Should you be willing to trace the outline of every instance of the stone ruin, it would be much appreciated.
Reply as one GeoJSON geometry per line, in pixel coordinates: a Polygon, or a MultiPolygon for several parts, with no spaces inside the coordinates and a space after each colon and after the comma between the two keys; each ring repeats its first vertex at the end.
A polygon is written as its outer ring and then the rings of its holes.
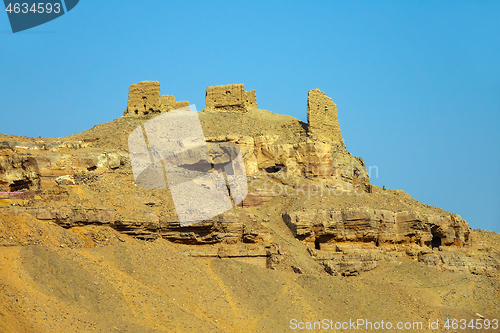
{"type": "Polygon", "coordinates": [[[337,109],[336,105],[330,97],[326,96],[326,94],[317,88],[308,92],[307,111],[307,120],[309,127],[309,134],[316,139],[328,141],[335,143],[343,143],[341,132],[338,120],[337,109]]]}
{"type": "MultiPolygon", "coordinates": [[[[307,111],[308,131],[310,136],[318,140],[344,144],[343,141],[337,115],[337,106],[330,97],[326,96],[324,92],[317,88],[308,92],[307,111]]],[[[244,84],[231,84],[227,85],[211,86],[206,89],[205,112],[227,112],[246,113],[257,106],[255,90],[249,91],[245,91],[244,84]]]]}
{"type": "Polygon", "coordinates": [[[210,112],[230,112],[245,113],[252,109],[257,108],[257,104],[255,90],[249,91],[245,91],[244,84],[231,84],[227,85],[211,86],[206,89],[205,111],[210,112]]]}
{"type": "MultiPolygon", "coordinates": [[[[317,88],[308,92],[307,111],[308,133],[313,139],[335,143],[343,143],[342,137],[337,114],[337,106],[330,97],[326,96],[324,92],[317,88]]],[[[128,103],[124,115],[133,116],[137,115],[141,116],[153,113],[162,113],[189,106],[189,101],[176,101],[175,97],[171,95],[160,95],[160,83],[157,81],[142,81],[137,84],[132,84],[129,89],[129,94],[128,103]]],[[[230,84],[226,85],[211,86],[206,89],[205,112],[227,112],[246,113],[253,109],[257,108],[256,94],[255,90],[249,91],[245,91],[244,84],[230,84]]]]}
{"type": "Polygon", "coordinates": [[[189,106],[189,101],[176,101],[175,97],[171,95],[160,95],[160,85],[158,81],[142,81],[137,84],[132,84],[129,88],[129,95],[127,107],[123,115],[133,115],[131,116],[140,115],[138,116],[145,115],[152,113],[161,113],[171,111],[183,107],[189,106]]]}

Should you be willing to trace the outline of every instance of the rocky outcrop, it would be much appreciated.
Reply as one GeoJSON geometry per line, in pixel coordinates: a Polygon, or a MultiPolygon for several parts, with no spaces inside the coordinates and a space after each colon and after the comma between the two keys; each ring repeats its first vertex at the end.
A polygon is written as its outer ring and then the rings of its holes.
{"type": "Polygon", "coordinates": [[[268,135],[253,137],[216,137],[206,138],[210,142],[231,142],[239,145],[242,151],[247,175],[257,176],[262,175],[280,179],[290,183],[294,180],[307,178],[308,179],[324,180],[324,184],[330,184],[332,187],[337,184],[351,190],[358,186],[360,192],[368,191],[369,177],[366,167],[362,159],[353,156],[344,149],[340,149],[337,145],[326,142],[316,142],[309,140],[295,144],[281,143],[278,136],[268,135]]]}
{"type": "Polygon", "coordinates": [[[269,242],[269,233],[259,223],[255,222],[245,213],[241,211],[229,211],[207,220],[187,226],[181,226],[174,214],[165,214],[158,216],[151,210],[145,210],[134,212],[118,212],[114,209],[104,207],[100,208],[79,208],[70,206],[54,207],[4,207],[0,207],[0,212],[5,212],[17,216],[26,213],[41,221],[51,221],[64,228],[71,228],[89,225],[96,225],[109,226],[118,231],[145,240],[161,238],[177,243],[196,245],[220,243],[230,244],[237,243],[263,244],[269,242]]]}
{"type": "Polygon", "coordinates": [[[283,219],[295,237],[309,244],[309,252],[314,259],[324,266],[326,272],[333,275],[352,276],[377,268],[380,261],[396,261],[403,257],[412,259],[418,262],[446,270],[484,275],[495,275],[500,269],[500,261],[492,255],[484,255],[480,250],[472,247],[471,230],[468,225],[460,216],[453,214],[442,215],[413,212],[397,212],[365,208],[360,209],[328,210],[305,209],[300,211],[284,213],[283,219]]]}
{"type": "Polygon", "coordinates": [[[189,101],[183,101],[177,102],[174,96],[170,95],[160,95],[160,84],[156,81],[142,81],[138,84],[132,84],[129,88],[129,96],[126,110],[125,110],[124,115],[146,115],[152,113],[162,113],[189,106],[189,101]]]}
{"type": "Polygon", "coordinates": [[[414,244],[392,245],[384,245],[376,247],[374,244],[345,243],[340,244],[330,251],[309,250],[311,256],[323,266],[326,272],[332,275],[354,276],[366,271],[372,270],[378,267],[381,261],[391,262],[392,261],[399,261],[404,258],[409,259],[443,270],[490,276],[497,274],[500,269],[500,261],[492,256],[479,253],[478,249],[455,247],[446,247],[442,246],[437,248],[422,247],[414,244]]]}
{"type": "MultiPolygon", "coordinates": [[[[128,154],[114,152],[102,153],[77,153],[69,154],[61,152],[57,153],[53,151],[40,155],[18,155],[13,152],[4,152],[3,156],[0,155],[0,191],[40,190],[50,188],[56,186],[58,177],[73,176],[78,173],[96,170],[102,172],[109,169],[116,169],[125,163],[128,154]]],[[[17,145],[12,147],[19,149],[17,145]]]]}
{"type": "Polygon", "coordinates": [[[324,266],[325,271],[331,275],[355,276],[363,272],[375,269],[379,264],[379,260],[386,259],[390,260],[389,256],[385,256],[382,250],[370,249],[372,250],[359,248],[352,250],[347,250],[345,246],[344,249],[334,252],[322,253],[312,252],[314,259],[324,266]]]}
{"type": "Polygon", "coordinates": [[[211,86],[206,89],[205,111],[210,112],[232,112],[245,113],[252,109],[257,107],[256,95],[254,90],[250,91],[245,91],[244,84],[228,84],[230,85],[211,86]]]}
{"type": "Polygon", "coordinates": [[[377,245],[390,244],[416,244],[429,247],[450,246],[462,246],[469,245],[470,228],[466,222],[462,220],[460,216],[452,214],[446,215],[428,215],[416,212],[396,212],[365,208],[360,209],[326,210],[305,209],[301,211],[289,212],[283,215],[283,219],[297,238],[309,242],[316,242],[316,247],[343,242],[372,242],[377,245]]]}
{"type": "Polygon", "coordinates": [[[34,158],[29,156],[0,156],[0,192],[6,192],[4,191],[15,192],[24,189],[29,189],[30,187],[34,187],[38,188],[40,185],[40,173],[38,165],[38,161],[34,158]]]}

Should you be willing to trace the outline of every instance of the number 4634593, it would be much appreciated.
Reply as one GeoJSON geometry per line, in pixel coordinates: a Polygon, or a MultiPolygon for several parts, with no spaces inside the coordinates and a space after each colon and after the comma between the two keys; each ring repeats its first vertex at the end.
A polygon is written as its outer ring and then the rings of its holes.
{"type": "Polygon", "coordinates": [[[491,321],[488,319],[479,319],[473,320],[473,319],[468,322],[464,319],[459,320],[457,319],[451,319],[453,320],[448,319],[445,323],[443,327],[447,329],[468,329],[466,328],[473,329],[487,329],[485,330],[491,329],[496,330],[499,328],[499,324],[498,319],[492,319],[491,321]]]}
{"type": "Polygon", "coordinates": [[[47,13],[49,14],[53,12],[57,14],[61,12],[61,3],[33,3],[30,8],[29,3],[9,3],[5,10],[9,13],[14,13],[16,14],[21,13],[25,14],[30,13],[39,13],[37,14],[47,13]]]}

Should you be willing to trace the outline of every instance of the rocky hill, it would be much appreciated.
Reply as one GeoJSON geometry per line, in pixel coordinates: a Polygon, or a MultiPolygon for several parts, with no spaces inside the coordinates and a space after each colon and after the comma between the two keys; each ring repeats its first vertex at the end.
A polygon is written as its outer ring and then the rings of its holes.
{"type": "MultiPolygon", "coordinates": [[[[223,143],[236,145],[241,149],[249,194],[228,211],[188,226],[180,223],[168,183],[157,190],[138,185],[129,154],[129,135],[146,122],[189,105],[169,95],[161,96],[159,82],[145,81],[131,86],[126,110],[120,118],[78,134],[55,139],[0,136],[0,299],[0,332],[109,331],[147,332],[216,331],[280,332],[289,330],[292,318],[302,322],[328,319],[343,321],[360,318],[375,321],[443,321],[449,316],[460,319],[500,318],[500,235],[473,229],[458,215],[418,202],[401,190],[383,189],[369,183],[369,172],[362,159],[351,155],[345,148],[334,102],[317,88],[308,92],[307,123],[257,108],[256,91],[246,91],[243,84],[209,87],[206,92],[206,110],[197,112],[208,145],[223,143]]],[[[183,167],[188,174],[200,164],[199,155],[190,155],[183,167]]]]}

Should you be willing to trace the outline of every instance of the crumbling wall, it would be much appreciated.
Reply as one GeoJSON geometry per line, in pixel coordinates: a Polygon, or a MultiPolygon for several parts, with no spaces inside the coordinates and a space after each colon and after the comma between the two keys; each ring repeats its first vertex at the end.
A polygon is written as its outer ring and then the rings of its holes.
{"type": "Polygon", "coordinates": [[[231,84],[227,85],[211,86],[206,89],[205,111],[212,112],[232,112],[245,113],[253,108],[257,108],[257,104],[255,91],[245,91],[244,84],[231,84]]]}
{"type": "Polygon", "coordinates": [[[189,105],[189,101],[176,101],[175,97],[172,95],[164,95],[160,97],[160,111],[163,112],[167,112],[178,109],[184,107],[188,107],[189,105]]]}
{"type": "Polygon", "coordinates": [[[246,91],[246,105],[248,109],[257,108],[256,94],[254,89],[251,91],[246,91]]]}
{"type": "Polygon", "coordinates": [[[129,97],[127,107],[127,113],[133,113],[131,114],[141,115],[145,114],[159,110],[160,102],[160,87],[159,82],[155,81],[143,81],[138,84],[134,84],[130,85],[129,90],[129,97]]]}
{"type": "Polygon", "coordinates": [[[337,106],[330,97],[326,96],[326,94],[317,88],[309,91],[307,105],[307,119],[309,127],[309,134],[316,139],[336,143],[343,143],[337,113],[337,106]]]}
{"type": "Polygon", "coordinates": [[[129,88],[129,96],[127,106],[124,115],[146,115],[150,113],[161,113],[171,111],[182,107],[189,106],[189,101],[176,101],[175,97],[170,95],[160,95],[160,85],[158,81],[142,81],[137,84],[132,84],[129,88]]]}

